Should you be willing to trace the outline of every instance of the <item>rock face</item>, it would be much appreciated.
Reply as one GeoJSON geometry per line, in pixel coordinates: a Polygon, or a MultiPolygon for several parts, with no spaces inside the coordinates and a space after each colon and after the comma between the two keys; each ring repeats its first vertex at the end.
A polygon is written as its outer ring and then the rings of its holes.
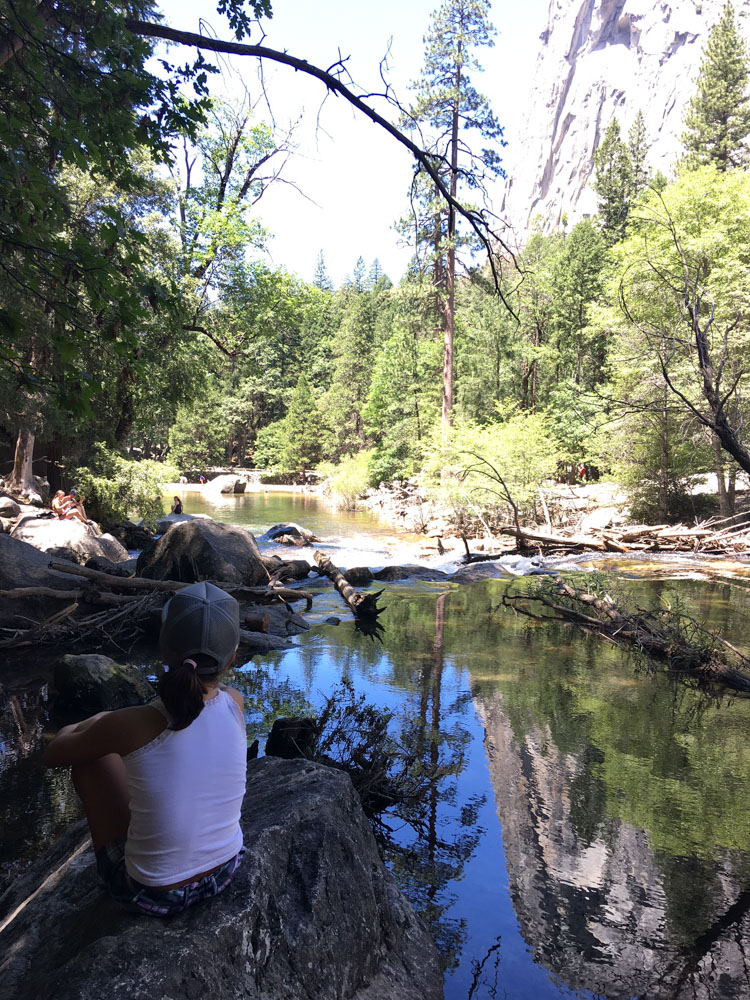
{"type": "Polygon", "coordinates": [[[55,667],[54,681],[58,694],[58,705],[68,710],[74,709],[83,715],[143,704],[155,695],[154,687],[133,667],[118,664],[108,657],[98,654],[86,654],[80,655],[66,654],[55,667]]]}
{"type": "Polygon", "coordinates": [[[153,546],[141,553],[137,565],[137,575],[155,579],[168,579],[187,582],[209,579],[251,585],[258,585],[267,581],[267,575],[254,537],[248,532],[239,528],[201,518],[174,524],[153,546]]]}
{"type": "MultiPolygon", "coordinates": [[[[597,211],[596,197],[589,183],[593,178],[593,154],[613,117],[617,117],[624,139],[640,109],[644,115],[650,152],[646,165],[653,171],[659,170],[668,175],[679,155],[687,103],[693,95],[704,45],[723,8],[725,0],[672,0],[550,0],[546,25],[541,33],[533,86],[521,135],[510,139],[505,161],[509,179],[501,212],[521,239],[535,216],[542,215],[545,230],[559,225],[563,211],[573,223],[597,211]]],[[[743,35],[750,38],[750,0],[734,0],[736,22],[743,35]]]]}
{"type": "Polygon", "coordinates": [[[309,762],[263,758],[249,763],[243,823],[247,854],[230,887],[222,895],[168,921],[127,914],[98,887],[91,850],[79,824],[0,899],[0,999],[9,1000],[78,1000],[83,996],[122,1000],[179,1000],[206,996],[216,1000],[269,1000],[314,997],[318,1000],[437,1000],[443,995],[436,951],[426,931],[382,864],[370,829],[348,776],[309,762]]]}
{"type": "Polygon", "coordinates": [[[127,560],[128,552],[115,538],[108,534],[97,535],[93,528],[78,520],[61,520],[54,518],[25,518],[16,524],[11,533],[12,537],[29,544],[53,557],[69,559],[83,565],[91,558],[102,557],[112,562],[127,560]]]}

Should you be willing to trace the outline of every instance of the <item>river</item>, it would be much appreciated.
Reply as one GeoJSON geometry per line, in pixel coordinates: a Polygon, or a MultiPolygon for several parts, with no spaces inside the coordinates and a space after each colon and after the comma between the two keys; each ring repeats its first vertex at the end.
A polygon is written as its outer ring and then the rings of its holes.
{"type": "MultiPolygon", "coordinates": [[[[317,624],[291,651],[259,657],[236,672],[236,682],[246,693],[249,738],[264,731],[273,716],[322,705],[345,677],[369,702],[392,711],[391,735],[408,751],[420,747],[423,761],[443,777],[419,804],[385,815],[384,853],[400,885],[431,926],[444,960],[446,1000],[539,1000],[568,997],[654,1000],[750,997],[750,699],[709,695],[648,670],[611,645],[562,627],[519,620],[499,606],[507,581],[489,580],[466,586],[443,583],[388,583],[380,640],[358,632],[335,593],[326,589],[315,601],[318,621],[332,612],[344,619],[339,626],[317,624]]],[[[368,516],[332,513],[308,496],[273,494],[221,499],[212,509],[188,493],[185,510],[247,525],[260,534],[275,522],[297,521],[331,544],[331,557],[342,566],[393,562],[403,555],[398,539],[368,516]]],[[[662,568],[659,580],[621,577],[616,585],[645,604],[677,603],[746,648],[750,629],[746,585],[733,579],[672,579],[686,574],[683,569],[662,568]]],[[[43,783],[31,809],[47,809],[44,821],[50,829],[68,819],[54,813],[70,808],[54,774],[38,772],[33,732],[19,755],[17,739],[6,741],[7,766],[0,770],[0,795],[18,794],[18,781],[43,783]],[[26,772],[11,756],[27,758],[26,772]]],[[[22,856],[28,831],[4,846],[22,856]]]]}

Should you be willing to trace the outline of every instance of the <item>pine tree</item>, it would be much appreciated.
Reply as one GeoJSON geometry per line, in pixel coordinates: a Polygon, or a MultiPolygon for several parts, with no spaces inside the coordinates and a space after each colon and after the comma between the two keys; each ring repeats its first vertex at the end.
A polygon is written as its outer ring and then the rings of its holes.
{"type": "Polygon", "coordinates": [[[712,30],[706,45],[697,81],[697,92],[690,102],[685,119],[686,131],[681,138],[686,151],[686,163],[690,168],[713,162],[720,171],[746,165],[748,159],[747,138],[750,133],[750,96],[748,92],[748,52],[747,47],[735,24],[733,6],[727,2],[720,20],[712,30]]]}
{"type": "Polygon", "coordinates": [[[281,457],[282,467],[287,470],[303,475],[305,469],[312,467],[319,461],[321,450],[321,417],[310,386],[304,374],[300,374],[292,396],[284,423],[285,442],[281,457]]]}
{"type": "Polygon", "coordinates": [[[632,198],[636,197],[647,187],[649,180],[649,172],[646,167],[645,162],[649,151],[645,122],[642,112],[640,108],[628,134],[628,148],[630,156],[632,171],[632,198]]]}
{"type": "Polygon", "coordinates": [[[313,279],[313,285],[323,291],[333,291],[333,284],[328,274],[324,258],[323,250],[321,249],[318,256],[313,279]]]}
{"type": "Polygon", "coordinates": [[[629,150],[621,138],[620,127],[616,118],[610,122],[601,143],[594,154],[595,181],[593,185],[597,195],[600,220],[603,235],[607,245],[611,245],[624,238],[630,204],[631,193],[633,186],[633,173],[629,150]]]}
{"type": "Polygon", "coordinates": [[[363,257],[360,255],[356,262],[352,276],[348,281],[348,285],[358,292],[362,292],[366,290],[367,286],[366,275],[366,266],[363,257]]]}
{"type": "MultiPolygon", "coordinates": [[[[434,13],[425,40],[424,65],[419,79],[414,85],[416,99],[403,121],[404,128],[417,128],[433,136],[432,150],[451,196],[457,198],[460,186],[475,192],[482,189],[485,179],[502,175],[499,153],[491,146],[476,152],[471,149],[466,134],[472,131],[495,146],[503,144],[503,131],[486,98],[475,89],[469,78],[469,71],[481,69],[471,50],[480,46],[493,47],[495,30],[490,21],[490,0],[445,0],[434,13]]],[[[434,183],[429,182],[419,197],[428,207],[426,228],[423,221],[416,226],[417,232],[430,234],[434,273],[441,291],[440,301],[444,346],[442,422],[447,428],[452,422],[453,396],[453,347],[455,316],[455,285],[457,230],[455,208],[441,204],[437,212],[434,183]]]]}

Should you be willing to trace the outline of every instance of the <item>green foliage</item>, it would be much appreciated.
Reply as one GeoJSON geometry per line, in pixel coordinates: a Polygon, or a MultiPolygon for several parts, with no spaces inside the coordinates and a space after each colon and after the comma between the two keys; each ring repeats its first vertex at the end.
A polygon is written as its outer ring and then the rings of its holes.
{"type": "Polygon", "coordinates": [[[434,338],[434,315],[429,290],[416,283],[407,283],[391,297],[389,332],[376,357],[364,415],[367,436],[376,443],[370,466],[370,477],[373,484],[411,476],[420,469],[433,424],[439,411],[440,401],[439,395],[442,345],[434,338]]]}
{"type": "Polygon", "coordinates": [[[169,433],[170,459],[184,469],[202,469],[221,462],[224,457],[224,448],[227,438],[226,423],[221,414],[219,392],[215,391],[179,408],[169,433]]]}
{"type": "Polygon", "coordinates": [[[85,497],[87,512],[96,520],[108,522],[141,517],[145,522],[155,522],[163,514],[161,498],[163,484],[177,481],[180,473],[175,467],[152,461],[136,461],[110,450],[100,442],[92,450],[90,465],[76,469],[75,476],[79,490],[85,497]]]}
{"type": "Polygon", "coordinates": [[[595,181],[593,186],[598,198],[598,207],[602,230],[607,245],[611,245],[624,237],[633,189],[633,170],[628,147],[622,140],[618,121],[615,117],[610,123],[600,144],[594,154],[595,181]]]}
{"type": "Polygon", "coordinates": [[[323,463],[318,466],[318,470],[325,478],[324,487],[328,493],[332,494],[339,505],[347,509],[354,509],[357,500],[363,496],[371,484],[370,464],[373,454],[373,450],[363,450],[355,455],[344,459],[337,465],[323,463]]]}
{"type": "Polygon", "coordinates": [[[458,419],[449,436],[439,429],[434,433],[432,449],[428,455],[425,470],[428,482],[460,511],[470,512],[481,518],[512,520],[513,510],[509,496],[523,514],[533,514],[533,504],[540,485],[555,474],[559,457],[559,448],[543,415],[518,410],[501,413],[501,420],[482,425],[458,419]]]}
{"type": "Polygon", "coordinates": [[[265,426],[259,430],[256,438],[253,462],[257,468],[280,470],[282,466],[282,456],[286,441],[286,425],[285,420],[281,419],[265,426]]]}
{"type": "Polygon", "coordinates": [[[750,95],[748,91],[748,51],[743,37],[736,27],[732,3],[726,3],[721,18],[712,30],[706,45],[697,82],[697,92],[691,100],[685,118],[686,131],[682,138],[686,153],[686,164],[692,168],[705,164],[713,164],[722,172],[735,167],[746,165],[748,158],[746,141],[750,131],[750,95]]]}
{"type": "Polygon", "coordinates": [[[639,109],[628,133],[628,149],[630,157],[632,172],[632,197],[636,199],[647,186],[649,181],[649,172],[645,165],[649,149],[646,130],[645,120],[641,110],[639,109]]]}
{"type": "Polygon", "coordinates": [[[294,472],[301,476],[305,470],[315,467],[321,456],[322,419],[310,386],[305,376],[301,373],[292,396],[284,423],[284,441],[279,463],[283,471],[294,472]]]}

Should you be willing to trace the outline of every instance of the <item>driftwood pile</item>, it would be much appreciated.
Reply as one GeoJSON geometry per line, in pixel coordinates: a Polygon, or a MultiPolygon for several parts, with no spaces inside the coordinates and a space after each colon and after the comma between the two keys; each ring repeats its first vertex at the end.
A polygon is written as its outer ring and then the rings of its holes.
{"type": "Polygon", "coordinates": [[[692,525],[630,525],[597,529],[584,534],[558,529],[554,531],[508,525],[499,526],[498,534],[515,537],[517,549],[541,549],[558,553],[588,550],[618,553],[643,552],[679,552],[721,556],[727,558],[750,554],[750,523],[736,524],[736,517],[722,520],[712,519],[692,525]]]}
{"type": "Polygon", "coordinates": [[[553,580],[546,579],[529,593],[504,593],[502,605],[519,614],[542,621],[556,621],[574,625],[583,631],[600,637],[618,646],[636,650],[651,658],[664,661],[671,672],[711,684],[720,683],[740,692],[750,692],[750,660],[721,636],[706,629],[691,617],[669,608],[652,610],[619,608],[607,593],[592,593],[576,589],[558,577],[553,580]]]}
{"type": "MultiPolygon", "coordinates": [[[[118,576],[73,564],[52,561],[49,568],[70,577],[70,588],[22,587],[0,591],[0,599],[7,600],[41,597],[66,603],[45,620],[24,629],[0,629],[0,648],[14,648],[49,642],[71,643],[81,641],[94,645],[132,641],[147,630],[155,612],[159,611],[169,595],[189,585],[185,582],[118,576]]],[[[308,611],[312,604],[312,595],[306,591],[289,589],[271,580],[267,586],[251,587],[223,581],[211,581],[233,595],[240,603],[265,604],[279,601],[285,604],[305,600],[308,611]]],[[[280,646],[280,638],[241,628],[241,645],[257,651],[263,651],[280,646]]],[[[250,624],[257,629],[257,622],[253,619],[250,624]]]]}

